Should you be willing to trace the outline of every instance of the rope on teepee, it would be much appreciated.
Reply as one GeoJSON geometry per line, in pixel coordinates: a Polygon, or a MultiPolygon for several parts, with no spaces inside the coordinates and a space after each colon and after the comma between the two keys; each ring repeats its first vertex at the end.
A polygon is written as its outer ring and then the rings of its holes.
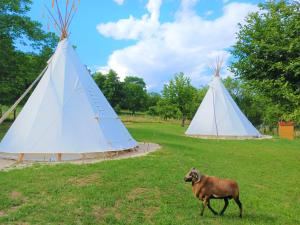
{"type": "Polygon", "coordinates": [[[215,107],[215,92],[213,87],[212,86],[213,98],[213,107],[214,119],[216,131],[216,136],[220,136],[218,134],[218,129],[216,116],[215,107]]]}
{"type": "Polygon", "coordinates": [[[40,79],[44,74],[48,67],[48,64],[39,75],[33,82],[26,90],[18,99],[8,110],[9,111],[6,111],[0,119],[0,126],[10,114],[18,105],[30,91],[34,86],[40,79]]]}

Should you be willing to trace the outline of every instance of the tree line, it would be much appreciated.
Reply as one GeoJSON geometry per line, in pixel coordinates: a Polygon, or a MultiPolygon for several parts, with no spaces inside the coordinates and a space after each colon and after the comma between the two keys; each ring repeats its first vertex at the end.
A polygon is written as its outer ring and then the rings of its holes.
{"type": "Polygon", "coordinates": [[[173,80],[171,80],[169,84],[164,86],[164,88],[161,94],[153,92],[147,92],[146,84],[142,78],[134,76],[128,76],[121,82],[118,75],[115,71],[111,70],[106,74],[98,72],[92,75],[95,81],[107,99],[117,112],[124,110],[129,110],[133,115],[138,111],[142,111],[154,116],[160,116],[164,119],[172,119],[170,118],[182,119],[182,124],[184,125],[186,119],[190,119],[196,109],[200,99],[203,97],[203,91],[199,91],[191,85],[189,78],[182,73],[177,74],[173,80]]]}
{"type": "MultiPolygon", "coordinates": [[[[134,115],[137,111],[146,113],[152,116],[158,116],[165,120],[172,119],[180,119],[183,127],[187,119],[192,119],[205,95],[209,87],[208,85],[197,88],[192,85],[190,78],[183,73],[175,74],[173,78],[166,84],[165,84],[161,93],[147,92],[145,83],[142,78],[132,76],[126,77],[122,83],[114,70],[110,70],[107,74],[95,73],[93,77],[103,93],[114,108],[119,113],[123,110],[129,110],[134,115]]],[[[283,117],[286,111],[275,111],[268,97],[254,89],[251,83],[245,82],[241,79],[237,78],[228,77],[223,80],[224,85],[240,108],[250,121],[256,126],[264,126],[275,127],[281,117],[273,114],[279,113],[283,117]]]]}

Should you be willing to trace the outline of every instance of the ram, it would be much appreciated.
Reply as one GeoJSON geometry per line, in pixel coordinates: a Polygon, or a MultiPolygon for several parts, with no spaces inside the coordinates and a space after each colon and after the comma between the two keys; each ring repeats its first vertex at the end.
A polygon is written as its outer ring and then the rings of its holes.
{"type": "Polygon", "coordinates": [[[229,200],[233,198],[238,206],[240,210],[239,216],[242,217],[243,210],[242,208],[242,204],[239,199],[239,188],[237,182],[233,180],[223,179],[211,176],[207,176],[202,174],[193,167],[186,175],[184,178],[185,182],[192,182],[192,190],[196,198],[203,201],[203,207],[200,214],[202,217],[206,206],[211,210],[213,214],[217,215],[218,213],[211,207],[210,203],[210,199],[223,199],[225,203],[224,207],[220,213],[220,215],[223,215],[228,205],[229,200]]]}

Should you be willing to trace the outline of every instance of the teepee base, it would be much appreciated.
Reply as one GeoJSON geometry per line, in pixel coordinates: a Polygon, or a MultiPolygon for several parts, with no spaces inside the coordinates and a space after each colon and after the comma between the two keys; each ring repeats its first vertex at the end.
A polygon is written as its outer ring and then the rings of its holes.
{"type": "Polygon", "coordinates": [[[21,163],[25,161],[40,162],[52,162],[73,161],[81,160],[102,159],[108,159],[117,158],[122,155],[125,154],[137,151],[137,147],[133,147],[135,148],[121,150],[119,151],[96,152],[88,153],[22,153],[18,154],[10,153],[0,153],[0,157],[3,158],[8,159],[15,160],[19,163],[21,163]]]}
{"type": "Polygon", "coordinates": [[[19,166],[23,167],[25,165],[32,165],[36,163],[43,163],[48,164],[55,163],[53,164],[60,163],[72,163],[77,164],[94,163],[109,160],[115,160],[135,157],[142,156],[146,155],[159,149],[160,145],[153,143],[148,143],[142,142],[136,147],[130,149],[126,149],[121,151],[116,151],[97,153],[83,153],[79,154],[61,153],[61,162],[57,161],[57,153],[49,154],[37,154],[27,153],[23,154],[23,161],[17,164],[15,163],[18,159],[20,154],[15,153],[6,153],[0,152],[0,170],[13,166],[19,166]]]}
{"type": "Polygon", "coordinates": [[[57,153],[59,154],[53,153],[25,153],[20,154],[4,153],[1,154],[2,158],[10,159],[15,160],[19,163],[26,162],[24,161],[41,162],[55,162],[72,161],[83,160],[98,159],[102,158],[105,159],[109,159],[117,157],[127,152],[131,152],[135,150],[133,149],[130,149],[122,151],[117,151],[93,153],[57,153]]]}

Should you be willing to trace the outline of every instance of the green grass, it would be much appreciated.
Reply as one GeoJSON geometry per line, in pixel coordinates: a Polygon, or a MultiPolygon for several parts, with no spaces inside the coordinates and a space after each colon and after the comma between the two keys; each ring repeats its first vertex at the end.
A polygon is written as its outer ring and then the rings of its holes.
{"type": "MultiPolygon", "coordinates": [[[[158,143],[163,146],[161,150],[144,157],[103,162],[89,165],[80,165],[62,164],[49,166],[43,165],[37,165],[23,169],[18,169],[7,172],[0,172],[0,223],[5,224],[135,224],[227,224],[300,224],[300,140],[291,141],[275,139],[271,140],[232,141],[226,140],[205,140],[190,138],[183,135],[185,129],[174,123],[165,123],[128,120],[127,126],[137,140],[158,143]],[[229,206],[223,217],[213,216],[207,208],[203,217],[199,216],[201,204],[192,194],[191,185],[183,182],[183,177],[191,167],[196,167],[205,174],[234,179],[238,181],[240,188],[240,197],[244,207],[244,219],[239,219],[238,214],[238,208],[231,200],[229,206]]],[[[222,210],[223,202],[219,200],[213,200],[214,209],[222,210]]],[[[2,128],[0,132],[1,136],[6,128],[2,128]]]]}

